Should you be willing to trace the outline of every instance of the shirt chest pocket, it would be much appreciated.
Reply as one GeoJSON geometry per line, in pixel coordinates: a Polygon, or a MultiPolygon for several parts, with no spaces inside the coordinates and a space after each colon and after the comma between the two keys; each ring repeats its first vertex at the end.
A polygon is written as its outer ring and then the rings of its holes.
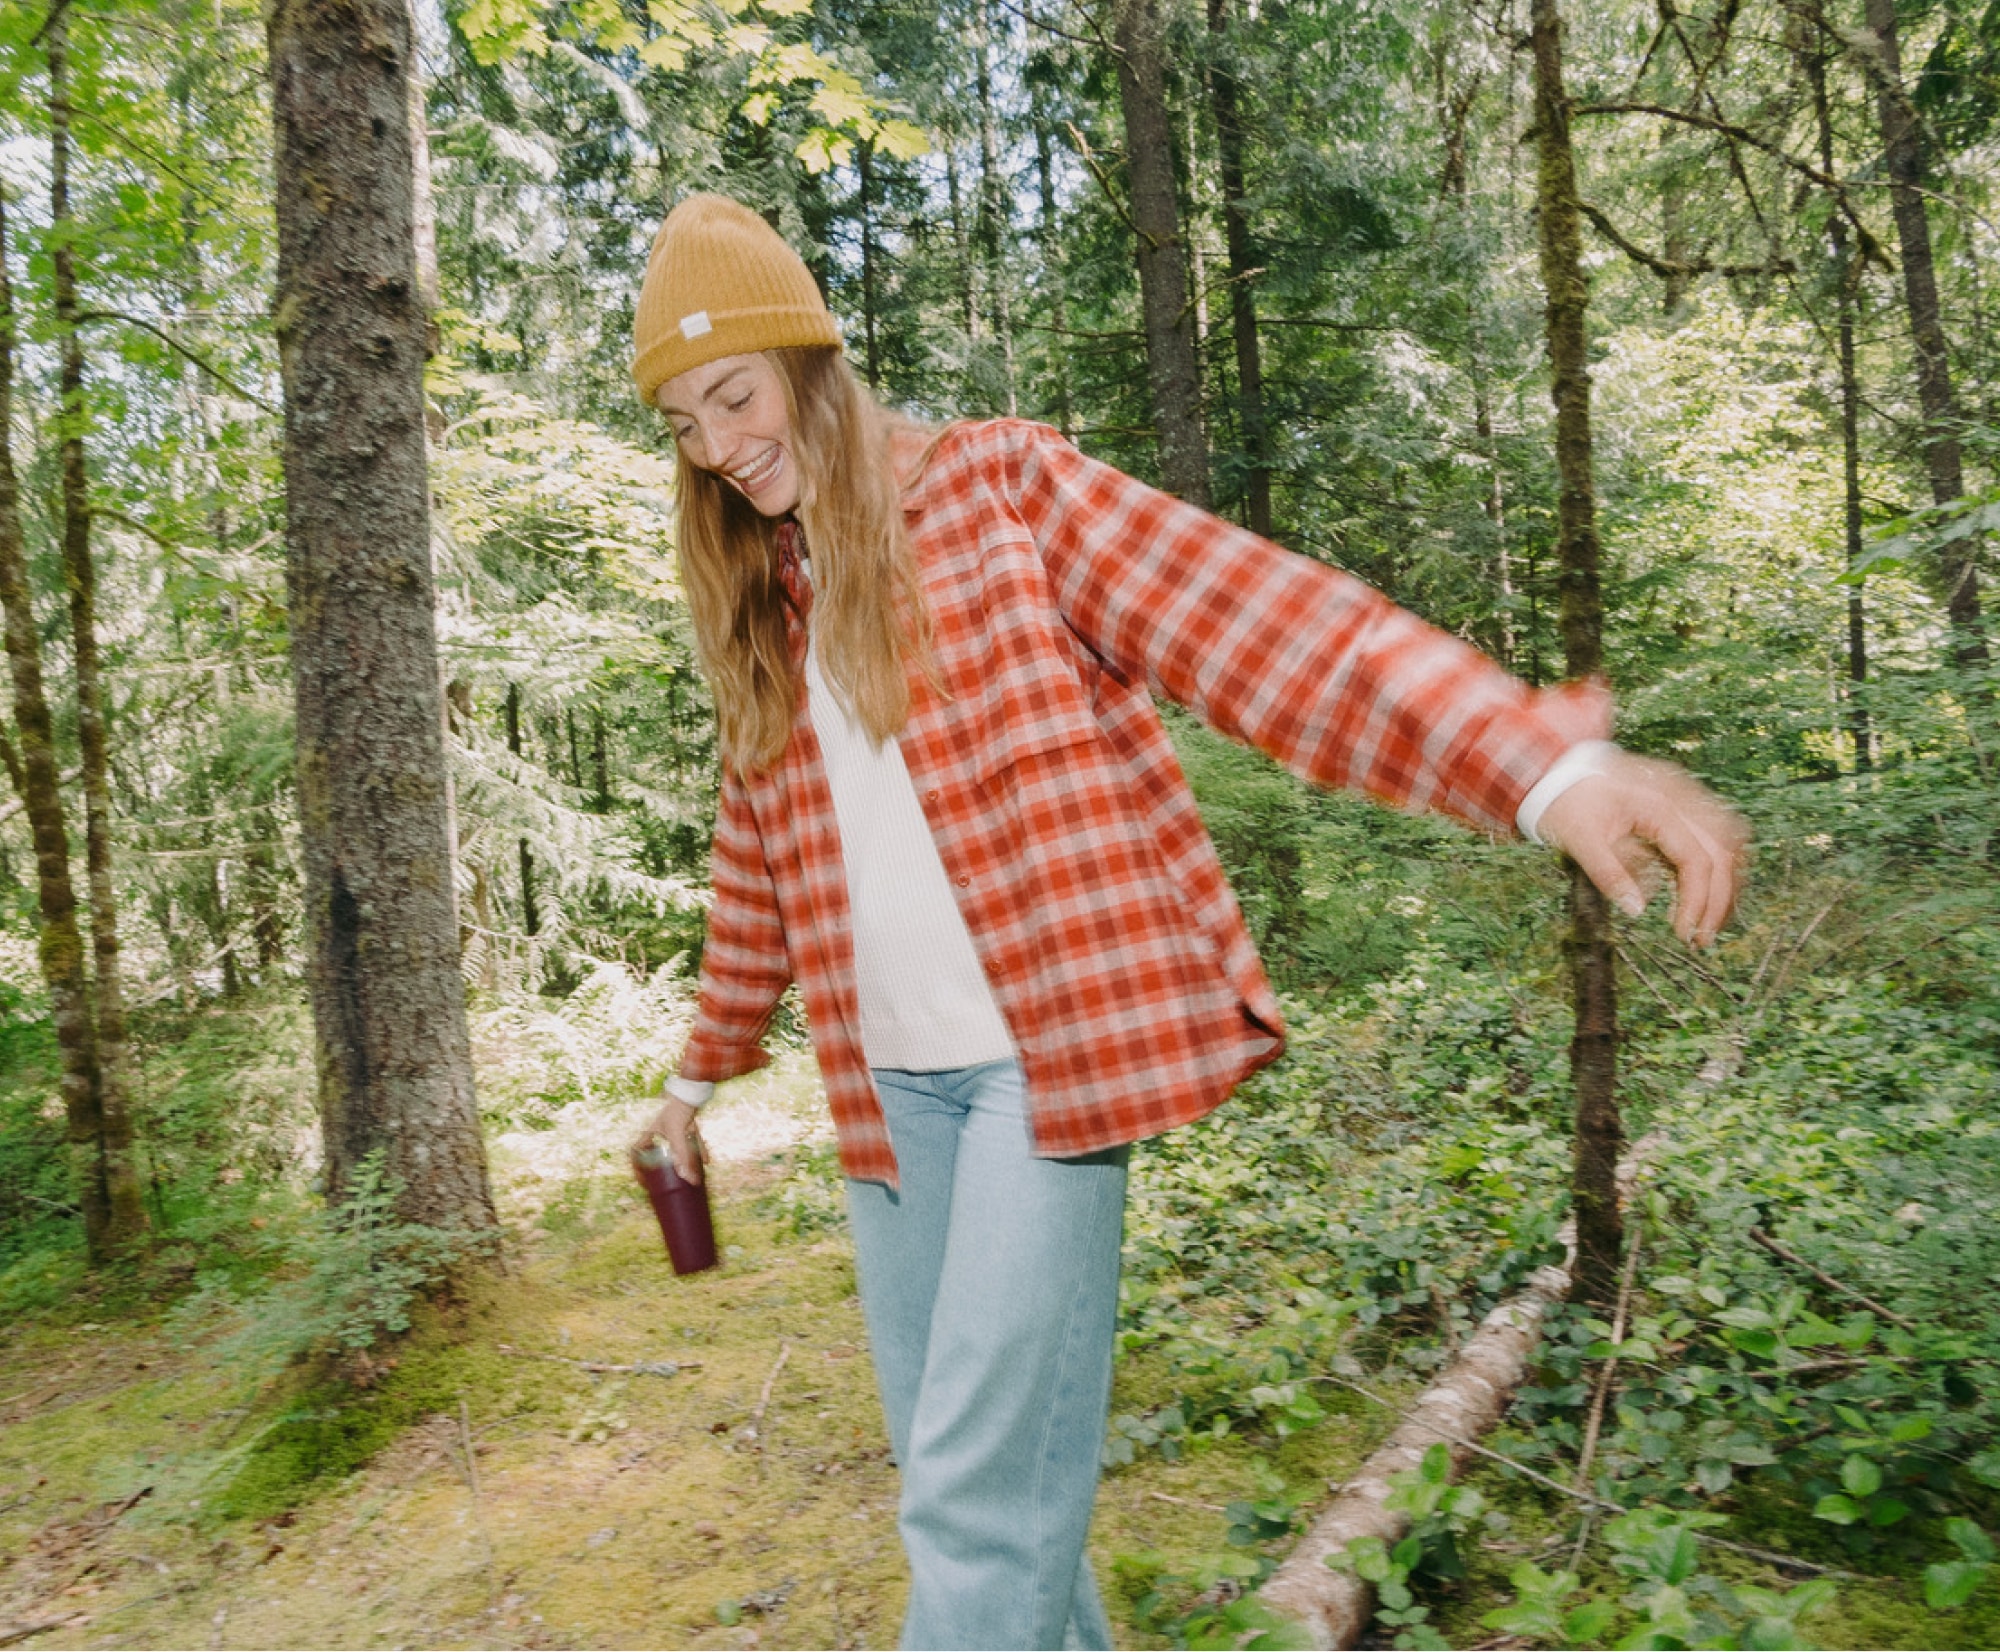
{"type": "Polygon", "coordinates": [[[1096,743],[1102,735],[1092,709],[1092,688],[1099,664],[1065,624],[1034,548],[1009,542],[982,547],[979,583],[946,612],[934,607],[940,658],[953,699],[950,719],[961,758],[980,779],[996,778],[1036,754],[1096,743]]]}

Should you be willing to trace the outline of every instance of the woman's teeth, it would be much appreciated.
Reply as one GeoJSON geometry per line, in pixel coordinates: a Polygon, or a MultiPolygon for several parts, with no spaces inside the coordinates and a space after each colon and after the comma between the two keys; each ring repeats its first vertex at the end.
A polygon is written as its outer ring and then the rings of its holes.
{"type": "Polygon", "coordinates": [[[752,466],[733,473],[733,478],[740,487],[753,489],[770,479],[781,459],[780,451],[774,448],[752,466]]]}

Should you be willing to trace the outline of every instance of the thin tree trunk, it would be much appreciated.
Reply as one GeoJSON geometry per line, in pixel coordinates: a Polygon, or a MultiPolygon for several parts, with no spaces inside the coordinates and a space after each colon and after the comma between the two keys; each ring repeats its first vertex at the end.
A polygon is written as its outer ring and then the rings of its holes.
{"type": "Polygon", "coordinates": [[[1254,287],[1257,261],[1245,203],[1247,188],[1240,87],[1232,59],[1227,0],[1208,0],[1207,21],[1214,49],[1209,89],[1216,128],[1233,340],[1237,373],[1237,416],[1246,457],[1245,518],[1250,530],[1269,539],[1273,534],[1270,445],[1254,287]]]}
{"type": "MultiPolygon", "coordinates": [[[[1859,394],[1854,308],[1862,267],[1851,252],[1847,222],[1838,210],[1829,211],[1828,226],[1835,297],[1843,469],[1844,568],[1852,571],[1861,559],[1863,518],[1858,432],[1859,394]]],[[[1863,694],[1868,675],[1866,614],[1863,587],[1858,583],[1848,586],[1846,673],[1850,684],[1847,719],[1857,773],[1867,773],[1874,767],[1869,713],[1863,694]]],[[[1817,125],[1821,172],[1834,177],[1835,146],[1826,79],[1827,54],[1816,41],[1802,44],[1797,55],[1809,81],[1817,125]]]]}
{"type": "Polygon", "coordinates": [[[127,1080],[126,1027],[112,849],[107,727],[96,627],[96,574],[91,544],[91,511],[84,433],[87,420],[69,179],[71,144],[67,37],[68,5],[54,8],[43,33],[50,77],[52,270],[54,307],[59,341],[61,534],[76,681],[94,979],[93,997],[102,1153],[109,1210],[108,1243],[115,1247],[129,1243],[148,1228],[143,1185],[136,1166],[127,1080]]]}
{"type": "Polygon", "coordinates": [[[1058,342],[1050,354],[1049,368],[1054,381],[1056,422],[1065,438],[1074,438],[1074,416],[1069,385],[1066,346],[1062,339],[1067,328],[1066,279],[1062,261],[1062,247],[1053,171],[1053,140],[1045,103],[1045,93],[1038,80],[1030,80],[1031,115],[1035,133],[1042,261],[1048,296],[1050,321],[1058,342]]]}
{"type": "MultiPolygon", "coordinates": [[[[538,935],[540,926],[534,888],[534,865],[532,852],[527,838],[524,834],[518,840],[518,865],[524,932],[530,936],[538,935]]],[[[510,682],[505,703],[505,723],[509,752],[518,759],[523,753],[518,685],[510,682]]]]}
{"type": "Polygon", "coordinates": [[[1018,412],[1015,353],[1010,297],[1005,274],[1004,259],[1009,223],[1008,201],[1010,194],[1002,172],[991,66],[991,19],[984,0],[979,0],[979,20],[975,41],[975,75],[980,119],[981,169],[978,227],[988,304],[1002,357],[1007,414],[1014,417],[1018,412]]]}
{"type": "MultiPolygon", "coordinates": [[[[1536,95],[1537,183],[1540,263],[1546,292],[1546,336],[1551,365],[1559,481],[1560,623],[1567,673],[1574,678],[1597,676],[1604,667],[1585,324],[1588,290],[1582,264],[1580,224],[1557,0],[1531,0],[1531,22],[1536,95]]],[[[1624,1136],[1616,1091],[1618,1030],[1612,928],[1607,900],[1579,868],[1570,867],[1568,955],[1575,1016],[1570,1062],[1576,1112],[1572,1185],[1578,1248],[1574,1293],[1580,1301],[1605,1302],[1615,1293],[1623,1236],[1615,1171],[1624,1136]]]]}
{"type": "MultiPolygon", "coordinates": [[[[1934,504],[1946,505],[1965,494],[1958,428],[1960,419],[1943,327],[1923,184],[1927,169],[1918,122],[1902,80],[1895,0],[1865,0],[1865,25],[1875,38],[1872,60],[1892,210],[1899,238],[1906,301],[1917,367],[1919,402],[1926,424],[1924,456],[1934,504]]],[[[1955,633],[1955,654],[1962,665],[1983,665],[1988,658],[1977,575],[1978,535],[1968,535],[1940,548],[1938,573],[1955,633]]]]}
{"type": "Polygon", "coordinates": [[[859,181],[858,204],[859,209],[866,380],[871,388],[879,390],[881,381],[878,336],[877,250],[872,209],[873,177],[873,143],[864,139],[857,147],[856,156],[859,181]]]}
{"type": "Polygon", "coordinates": [[[16,473],[11,456],[12,396],[16,331],[7,262],[4,190],[0,190],[0,587],[18,747],[10,763],[27,813],[36,858],[39,917],[38,950],[58,1043],[67,1139],[77,1202],[84,1216],[87,1249],[93,1262],[104,1263],[113,1257],[111,1206],[104,1156],[96,1039],[70,863],[68,828],[60,795],[53,722],[44,686],[39,638],[28,575],[16,473]]]}
{"type": "Polygon", "coordinates": [[[601,706],[592,707],[592,761],[595,790],[594,801],[595,812],[610,813],[614,802],[611,790],[608,757],[606,723],[601,706]]]}
{"type": "Polygon", "coordinates": [[[1163,488],[1205,509],[1210,501],[1207,455],[1201,420],[1201,380],[1174,173],[1171,125],[1165,95],[1164,20],[1157,0],[1118,0],[1115,16],[1116,55],[1151,396],[1163,488]]]}
{"type": "Polygon", "coordinates": [[[963,195],[955,145],[946,133],[945,156],[948,199],[954,252],[958,267],[961,306],[964,329],[969,340],[976,342],[981,334],[974,261],[971,250],[971,239],[966,222],[963,195]]]}
{"type": "Polygon", "coordinates": [[[410,89],[412,42],[407,0],[274,0],[266,13],[273,96],[279,264],[276,316],[284,376],[288,578],[308,947],[330,1196],[343,1197],[364,1161],[378,1154],[404,1219],[474,1230],[495,1225],[473,1088],[455,922],[429,527],[422,373],[427,329],[416,269],[410,89]]]}

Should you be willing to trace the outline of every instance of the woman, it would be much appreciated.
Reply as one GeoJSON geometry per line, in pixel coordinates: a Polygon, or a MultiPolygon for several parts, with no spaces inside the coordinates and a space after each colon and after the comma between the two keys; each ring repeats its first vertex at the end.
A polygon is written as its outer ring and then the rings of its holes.
{"type": "Polygon", "coordinates": [[[1595,740],[1609,716],[1598,690],[1534,692],[1362,586],[1088,460],[1049,429],[1009,420],[926,431],[879,409],[842,361],[839,333],[804,265],[754,213],[716,196],[678,205],[658,234],[637,311],[635,379],[677,439],[682,576],[717,709],[724,763],[698,1021],[648,1134],[665,1137],[684,1176],[699,1176],[694,1112],[717,1082],[762,1064],[759,1042],[780,994],[798,982],[840,1140],[865,1318],[903,1488],[899,1520],[912,1574],[904,1646],[1109,1646],[1109,1630],[1083,1555],[1108,1402],[1126,1153],[1130,1142],[1202,1116],[1281,1049],[1279,1011],[1152,703],[1162,693],[1314,780],[1452,814],[1488,831],[1524,830],[1570,853],[1626,911],[1640,909],[1643,869],[1662,861],[1678,879],[1677,925],[1688,940],[1709,940],[1732,906],[1739,835],[1733,817],[1690,779],[1595,740]]]}

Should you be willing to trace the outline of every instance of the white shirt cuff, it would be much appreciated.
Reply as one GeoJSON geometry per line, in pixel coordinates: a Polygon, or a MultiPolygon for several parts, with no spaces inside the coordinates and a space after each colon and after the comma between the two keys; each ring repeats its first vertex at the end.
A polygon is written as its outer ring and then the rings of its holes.
{"type": "Polygon", "coordinates": [[[1543,814],[1560,796],[1581,780],[1607,772],[1611,758],[1619,749],[1612,741],[1586,740],[1572,747],[1560,757],[1522,799],[1517,811],[1516,826],[1523,837],[1538,844],[1542,842],[1538,829],[1543,814]]]}
{"type": "Polygon", "coordinates": [[[713,1082],[692,1080],[675,1075],[667,1079],[665,1086],[666,1093],[691,1107],[698,1109],[710,1099],[716,1087],[713,1082]]]}

